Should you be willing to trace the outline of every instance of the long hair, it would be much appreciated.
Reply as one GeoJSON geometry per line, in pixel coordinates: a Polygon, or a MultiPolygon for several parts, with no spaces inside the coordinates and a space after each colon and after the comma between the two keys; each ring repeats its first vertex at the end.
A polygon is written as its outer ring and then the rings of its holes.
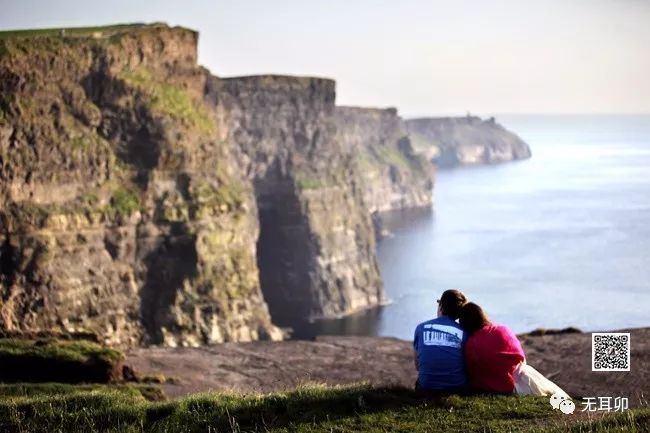
{"type": "Polygon", "coordinates": [[[474,302],[467,303],[461,308],[459,316],[459,322],[462,328],[470,335],[483,328],[491,323],[487,315],[481,307],[474,302]]]}

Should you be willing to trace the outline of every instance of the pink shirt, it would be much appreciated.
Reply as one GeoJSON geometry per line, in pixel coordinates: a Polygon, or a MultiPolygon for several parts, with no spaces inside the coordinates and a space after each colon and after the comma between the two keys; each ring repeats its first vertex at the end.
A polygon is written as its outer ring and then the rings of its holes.
{"type": "Polygon", "coordinates": [[[477,331],[467,339],[465,346],[465,356],[466,368],[470,384],[476,389],[489,392],[510,393],[514,392],[514,379],[513,374],[517,365],[525,359],[524,352],[518,339],[506,326],[490,324],[477,331]]]}

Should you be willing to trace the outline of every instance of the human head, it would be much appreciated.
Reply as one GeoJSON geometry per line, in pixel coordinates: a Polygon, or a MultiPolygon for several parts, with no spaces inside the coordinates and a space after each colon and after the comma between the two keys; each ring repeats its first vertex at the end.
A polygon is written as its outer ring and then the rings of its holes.
{"type": "Polygon", "coordinates": [[[458,318],[461,307],[467,303],[466,297],[460,290],[454,289],[443,291],[442,297],[438,301],[438,316],[444,315],[454,320],[458,318]]]}
{"type": "Polygon", "coordinates": [[[463,306],[459,314],[459,322],[463,329],[470,335],[491,323],[488,317],[482,308],[478,305],[470,301],[463,306]]]}

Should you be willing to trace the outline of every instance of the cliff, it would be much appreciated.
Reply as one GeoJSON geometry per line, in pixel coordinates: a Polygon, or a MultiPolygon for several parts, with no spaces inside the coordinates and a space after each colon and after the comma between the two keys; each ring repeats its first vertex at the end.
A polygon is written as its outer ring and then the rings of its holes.
{"type": "Polygon", "coordinates": [[[0,330],[95,333],[104,343],[126,346],[148,344],[193,346],[223,342],[283,338],[279,329],[271,323],[288,324],[300,320],[343,315],[383,303],[383,290],[375,257],[375,236],[371,214],[378,211],[430,204],[431,176],[414,153],[395,111],[335,108],[335,83],[327,79],[269,76],[220,79],[197,65],[197,34],[189,29],[134,25],[60,31],[11,32],[0,35],[0,330]]]}
{"type": "Polygon", "coordinates": [[[451,167],[459,165],[489,164],[529,158],[531,154],[529,147],[522,139],[499,124],[492,118],[485,120],[475,116],[466,117],[430,118],[410,119],[406,121],[406,126],[416,151],[440,167],[451,167]]]}
{"type": "Polygon", "coordinates": [[[206,77],[196,63],[197,33],[180,28],[134,26],[79,32],[0,37],[0,311],[0,328],[7,330],[45,330],[97,333],[104,342],[116,345],[148,344],[189,345],[282,337],[278,329],[273,326],[259,286],[255,246],[258,230],[253,192],[226,141],[228,132],[218,127],[219,119],[203,98],[206,77]]]}
{"type": "Polygon", "coordinates": [[[397,110],[393,108],[381,109],[350,107],[336,107],[337,138],[353,156],[360,178],[364,201],[371,212],[381,212],[399,209],[427,207],[432,206],[433,171],[431,165],[421,156],[415,153],[404,122],[397,114],[397,110]]]}
{"type": "Polygon", "coordinates": [[[274,320],[289,325],[296,320],[339,316],[380,304],[383,300],[383,289],[375,257],[374,233],[370,215],[363,201],[350,155],[336,137],[336,126],[334,122],[335,84],[332,80],[294,77],[260,76],[223,79],[211,77],[208,84],[207,96],[233,127],[230,138],[241,152],[241,165],[254,186],[259,212],[261,232],[258,244],[258,259],[261,283],[274,320]]]}

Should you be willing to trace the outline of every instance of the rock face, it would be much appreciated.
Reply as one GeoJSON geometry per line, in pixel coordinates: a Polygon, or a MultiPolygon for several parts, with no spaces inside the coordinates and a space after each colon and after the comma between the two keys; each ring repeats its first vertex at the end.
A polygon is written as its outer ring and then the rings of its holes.
{"type": "Polygon", "coordinates": [[[528,158],[532,155],[530,149],[522,139],[499,124],[492,118],[485,120],[475,116],[462,117],[410,119],[406,121],[406,126],[416,151],[440,167],[450,167],[461,165],[489,164],[528,158]]]}
{"type": "Polygon", "coordinates": [[[53,33],[0,39],[0,329],[14,331],[91,332],[108,344],[125,346],[151,344],[192,346],[224,342],[282,338],[282,332],[270,322],[283,323],[291,318],[335,317],[383,303],[383,290],[375,258],[372,212],[428,203],[431,178],[412,151],[395,111],[370,110],[346,113],[335,108],[335,82],[325,79],[270,76],[219,79],[196,65],[197,34],[190,30],[157,26],[108,27],[106,31],[53,33]],[[364,124],[372,121],[378,132],[364,124]]]}
{"type": "Polygon", "coordinates": [[[380,304],[383,300],[383,289],[375,258],[374,236],[372,222],[357,185],[353,162],[345,147],[336,139],[334,118],[335,86],[333,81],[323,79],[273,76],[260,76],[226,79],[210,78],[207,95],[233,126],[231,138],[241,152],[242,167],[254,186],[259,211],[261,234],[258,243],[258,260],[262,287],[274,319],[282,324],[289,324],[297,318],[335,317],[380,304]]]}
{"type": "Polygon", "coordinates": [[[360,184],[365,202],[371,212],[382,212],[400,209],[427,207],[432,205],[433,174],[431,165],[421,156],[415,153],[404,122],[397,114],[397,110],[393,108],[381,109],[350,107],[336,107],[337,139],[344,144],[354,157],[360,176],[360,184]]]}
{"type": "Polygon", "coordinates": [[[282,337],[278,329],[273,326],[259,287],[255,246],[258,230],[253,193],[227,143],[228,131],[221,129],[218,117],[203,100],[205,74],[196,65],[197,33],[188,30],[161,26],[137,28],[90,37],[74,36],[45,36],[7,39],[0,42],[0,233],[0,327],[4,329],[82,331],[97,333],[107,343],[118,345],[153,343],[173,346],[282,337]]]}

